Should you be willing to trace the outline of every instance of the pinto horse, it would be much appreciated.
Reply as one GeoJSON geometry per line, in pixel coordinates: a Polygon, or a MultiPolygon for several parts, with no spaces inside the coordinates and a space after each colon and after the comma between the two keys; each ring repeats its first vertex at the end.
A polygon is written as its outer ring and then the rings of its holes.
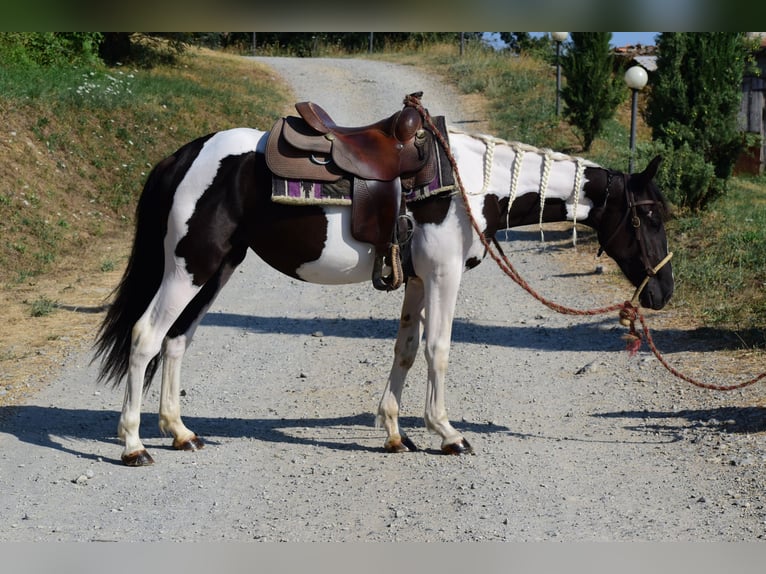
{"type": "MultiPolygon", "coordinates": [[[[98,335],[94,360],[101,358],[100,379],[128,380],[117,433],[124,442],[122,462],[135,467],[154,463],[139,437],[142,392],[163,361],[158,425],[163,433],[172,435],[175,449],[196,450],[203,446],[202,440],[182,423],[179,400],[182,358],[202,318],[250,248],[275,269],[298,280],[329,285],[369,281],[375,258],[373,245],[355,240],[349,233],[351,209],[348,205],[288,205],[271,201],[272,177],[264,158],[268,132],[239,127],[197,138],[157,164],[149,175],[138,204],[135,237],[129,262],[98,335]]],[[[659,310],[669,301],[675,285],[670,264],[652,270],[668,253],[663,217],[664,201],[653,180],[661,158],[655,158],[642,173],[627,174],[606,169],[583,159],[525,145],[451,130],[448,144],[465,193],[443,192],[406,204],[412,231],[403,302],[392,367],[377,410],[377,422],[386,429],[385,451],[398,452],[417,450],[398,424],[401,393],[424,334],[428,374],[424,424],[441,437],[441,450],[454,455],[473,451],[467,440],[449,423],[445,406],[445,383],[454,311],[463,272],[477,265],[486,254],[485,243],[478,238],[471,217],[489,240],[500,230],[539,222],[574,221],[595,228],[601,247],[636,287],[649,277],[639,299],[643,306],[659,310]]]]}

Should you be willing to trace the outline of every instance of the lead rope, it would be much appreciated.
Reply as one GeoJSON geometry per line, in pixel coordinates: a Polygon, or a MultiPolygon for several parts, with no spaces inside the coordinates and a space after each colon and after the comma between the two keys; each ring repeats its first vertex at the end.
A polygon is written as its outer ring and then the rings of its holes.
{"type": "MultiPolygon", "coordinates": [[[[461,195],[468,218],[486,251],[504,273],[537,300],[547,307],[561,314],[583,316],[590,316],[619,311],[620,324],[629,327],[629,333],[623,337],[627,340],[627,350],[632,356],[638,351],[642,341],[642,337],[635,327],[636,319],[640,322],[649,347],[660,363],[673,375],[695,386],[711,390],[730,391],[744,388],[766,378],[766,371],[746,381],[729,385],[718,385],[701,382],[680,372],[674,368],[664,359],[654,343],[645,319],[637,304],[639,296],[651,277],[649,274],[635,291],[632,300],[610,306],[586,310],[575,309],[558,304],[538,294],[520,275],[502,250],[496,238],[492,238],[497,253],[479,227],[475,219],[453,155],[446,140],[434,124],[428,112],[421,104],[418,96],[409,95],[404,98],[404,104],[416,108],[440,143],[452,166],[455,180],[461,195]]],[[[652,275],[657,273],[672,257],[672,251],[652,270],[652,275]]]]}

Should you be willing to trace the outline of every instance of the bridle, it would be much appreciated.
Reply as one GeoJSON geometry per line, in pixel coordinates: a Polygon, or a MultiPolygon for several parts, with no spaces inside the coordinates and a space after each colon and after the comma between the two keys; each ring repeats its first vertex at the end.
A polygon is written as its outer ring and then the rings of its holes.
{"type": "MultiPolygon", "coordinates": [[[[634,230],[641,254],[641,260],[648,278],[654,277],[659,270],[673,257],[671,252],[656,265],[652,265],[648,253],[640,218],[636,207],[650,205],[660,207],[661,201],[654,199],[636,201],[634,192],[629,189],[626,174],[620,172],[626,197],[627,207],[622,219],[608,239],[601,244],[598,253],[599,257],[604,252],[624,226],[629,223],[634,230]]],[[[608,170],[607,175],[607,181],[605,191],[606,195],[602,209],[606,206],[615,172],[608,170]]]]}
{"type": "MultiPolygon", "coordinates": [[[[633,296],[633,301],[637,301],[640,294],[651,279],[672,259],[674,253],[670,252],[658,263],[652,266],[648,253],[640,218],[636,207],[650,205],[661,207],[661,201],[654,199],[636,201],[634,193],[628,188],[627,174],[620,173],[623,183],[627,205],[624,215],[620,222],[607,240],[599,245],[598,256],[602,254],[624,226],[630,224],[634,231],[636,240],[639,246],[641,260],[645,270],[646,276],[636,290],[633,296]]],[[[606,195],[602,209],[606,207],[609,197],[610,187],[616,173],[607,169],[607,181],[605,191],[606,195]]]]}

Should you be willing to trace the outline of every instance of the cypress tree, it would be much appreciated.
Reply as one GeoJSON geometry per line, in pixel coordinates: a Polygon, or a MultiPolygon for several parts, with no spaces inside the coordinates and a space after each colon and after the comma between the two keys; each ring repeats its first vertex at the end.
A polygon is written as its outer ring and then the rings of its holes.
{"type": "Polygon", "coordinates": [[[564,105],[564,117],[581,132],[584,151],[588,151],[595,139],[602,129],[605,121],[611,118],[625,94],[625,89],[621,78],[614,78],[609,44],[612,32],[572,32],[571,41],[561,61],[562,70],[566,78],[566,85],[562,88],[561,95],[564,105]]]}

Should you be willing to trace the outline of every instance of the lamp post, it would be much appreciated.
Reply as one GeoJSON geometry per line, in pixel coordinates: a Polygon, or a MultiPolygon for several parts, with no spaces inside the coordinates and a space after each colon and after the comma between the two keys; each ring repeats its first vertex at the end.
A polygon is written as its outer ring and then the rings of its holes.
{"type": "Polygon", "coordinates": [[[567,39],[569,32],[551,32],[551,36],[556,44],[556,69],[557,73],[556,94],[556,113],[557,117],[560,116],[560,101],[561,79],[560,56],[561,43],[567,39]]]}
{"type": "Polygon", "coordinates": [[[632,90],[632,102],[631,123],[630,146],[629,172],[633,173],[633,163],[635,150],[636,128],[637,106],[637,100],[638,92],[644,88],[647,83],[648,77],[646,70],[640,65],[635,65],[628,69],[625,74],[624,79],[627,85],[632,90]]]}

